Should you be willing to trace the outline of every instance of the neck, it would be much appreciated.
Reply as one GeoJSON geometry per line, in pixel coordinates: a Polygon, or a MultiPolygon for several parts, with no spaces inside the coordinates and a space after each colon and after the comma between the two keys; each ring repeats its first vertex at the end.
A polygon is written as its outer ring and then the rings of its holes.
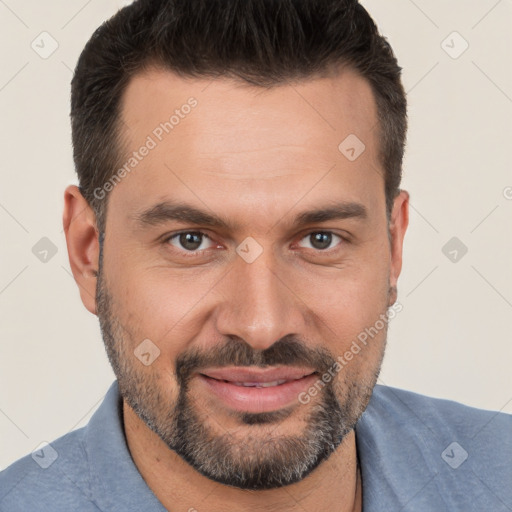
{"type": "Polygon", "coordinates": [[[235,509],[239,512],[259,511],[272,512],[318,512],[327,510],[339,512],[362,512],[362,490],[360,474],[357,462],[357,455],[354,430],[348,435],[333,454],[300,482],[277,489],[254,491],[243,490],[215,482],[200,474],[173,451],[169,449],[157,435],[149,429],[127,404],[123,402],[123,416],[125,433],[129,450],[136,466],[146,483],[167,510],[184,510],[192,512],[218,512],[235,509]]]}

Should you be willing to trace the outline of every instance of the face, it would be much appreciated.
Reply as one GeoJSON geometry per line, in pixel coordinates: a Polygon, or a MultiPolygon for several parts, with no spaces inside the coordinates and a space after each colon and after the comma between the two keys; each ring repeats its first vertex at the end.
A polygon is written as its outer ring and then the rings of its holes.
{"type": "MultiPolygon", "coordinates": [[[[379,161],[376,105],[369,85],[353,72],[265,90],[227,80],[185,80],[168,72],[152,70],[131,80],[123,98],[124,172],[111,188],[96,293],[96,309],[106,346],[125,402],[162,440],[196,470],[215,481],[246,489],[274,488],[299,481],[325,460],[351,431],[368,403],[383,358],[387,325],[381,321],[394,300],[394,289],[400,269],[400,255],[393,250],[385,208],[384,179],[379,161]],[[351,143],[356,151],[341,152],[338,146],[352,133],[365,145],[351,143]],[[380,321],[381,329],[363,345],[360,334],[380,321]]],[[[398,233],[394,243],[401,248],[403,234],[398,233]]]]}

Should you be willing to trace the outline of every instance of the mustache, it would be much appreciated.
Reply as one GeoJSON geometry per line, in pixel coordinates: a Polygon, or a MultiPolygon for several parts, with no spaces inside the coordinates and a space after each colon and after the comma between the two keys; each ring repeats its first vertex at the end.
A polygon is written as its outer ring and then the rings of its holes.
{"type": "Polygon", "coordinates": [[[209,367],[242,366],[256,366],[260,367],[275,366],[305,366],[314,368],[317,372],[322,374],[335,364],[335,359],[329,351],[322,347],[309,347],[303,342],[297,339],[292,335],[287,335],[264,350],[256,350],[243,340],[236,337],[230,337],[224,342],[205,351],[201,351],[196,348],[181,354],[177,357],[175,367],[176,375],[180,384],[186,385],[193,374],[202,369],[209,367]]]}

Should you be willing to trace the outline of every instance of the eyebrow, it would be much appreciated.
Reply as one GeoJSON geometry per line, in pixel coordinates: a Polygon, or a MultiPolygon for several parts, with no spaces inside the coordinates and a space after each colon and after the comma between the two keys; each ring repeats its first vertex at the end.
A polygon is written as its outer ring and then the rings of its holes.
{"type": "MultiPolygon", "coordinates": [[[[139,227],[157,226],[172,221],[205,226],[213,228],[222,228],[228,230],[238,230],[238,225],[227,221],[216,215],[187,204],[170,201],[162,201],[131,216],[139,227]]],[[[291,226],[297,228],[305,225],[335,220],[340,220],[352,218],[363,220],[368,219],[368,210],[363,204],[355,202],[337,202],[331,206],[307,210],[297,214],[291,226]]]]}

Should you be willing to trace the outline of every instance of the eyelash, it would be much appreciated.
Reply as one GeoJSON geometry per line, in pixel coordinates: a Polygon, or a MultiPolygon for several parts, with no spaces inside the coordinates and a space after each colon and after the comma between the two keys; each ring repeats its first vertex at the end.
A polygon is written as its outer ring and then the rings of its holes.
{"type": "MultiPolygon", "coordinates": [[[[201,231],[187,230],[189,231],[181,231],[165,237],[161,242],[165,245],[170,245],[169,242],[183,234],[198,234],[205,238],[209,239],[213,242],[212,238],[208,234],[201,231]]],[[[337,245],[350,242],[350,240],[346,237],[328,230],[311,230],[299,239],[299,242],[312,235],[320,233],[325,234],[330,234],[340,238],[342,240],[337,245]]],[[[189,251],[185,249],[180,250],[176,248],[184,257],[198,257],[202,256],[204,252],[210,250],[208,249],[189,251]]],[[[327,254],[337,246],[323,250],[319,249],[308,249],[319,253],[320,254],[327,254]]]]}

